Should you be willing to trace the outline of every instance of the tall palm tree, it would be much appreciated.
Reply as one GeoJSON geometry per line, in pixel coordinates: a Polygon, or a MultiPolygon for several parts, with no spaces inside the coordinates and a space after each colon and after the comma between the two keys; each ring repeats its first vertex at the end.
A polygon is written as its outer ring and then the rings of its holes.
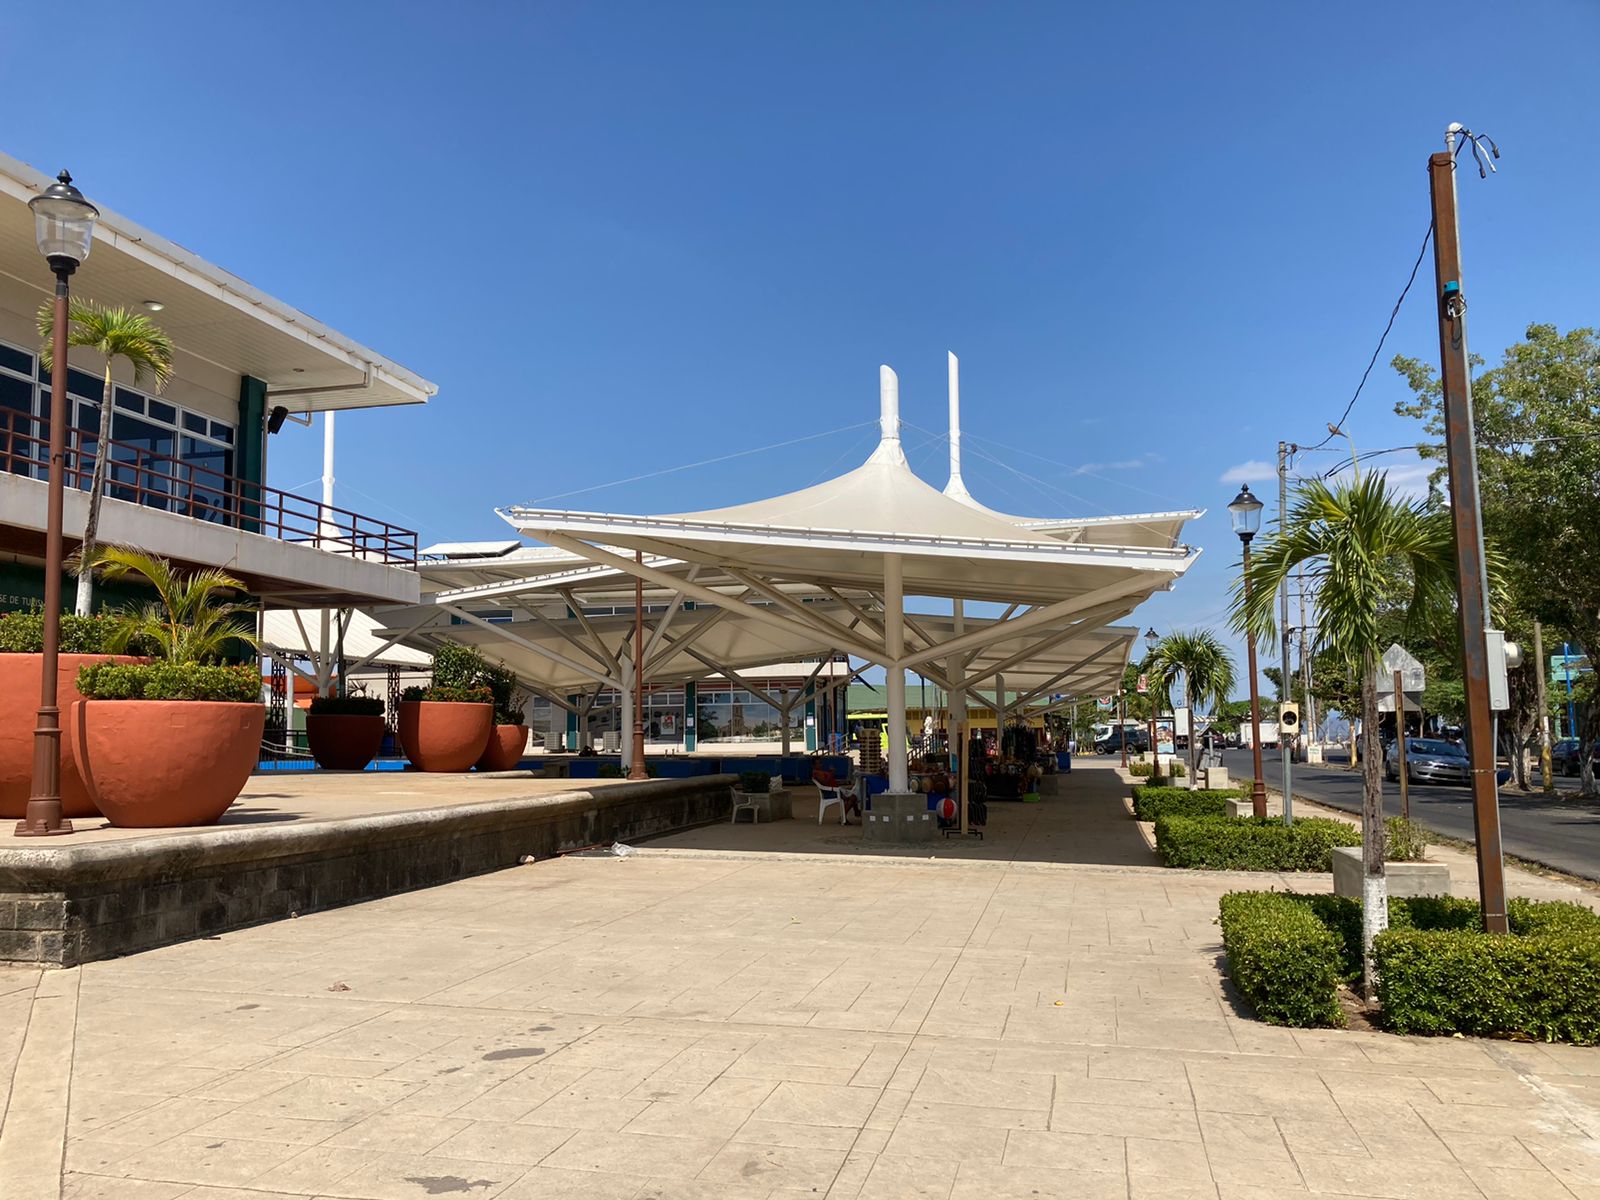
{"type": "MultiPolygon", "coordinates": [[[[68,345],[94,350],[105,359],[103,394],[87,516],[81,551],[84,561],[93,561],[111,439],[114,385],[113,368],[116,358],[124,359],[132,366],[134,383],[139,386],[150,380],[155,392],[163,391],[171,376],[174,347],[170,337],[145,315],[120,307],[101,307],[92,301],[73,298],[68,311],[68,345]]],[[[52,368],[54,307],[49,301],[39,309],[38,324],[43,341],[41,356],[46,372],[52,368]]],[[[75,610],[78,615],[89,615],[92,598],[92,574],[86,571],[79,574],[75,610]]],[[[71,406],[66,397],[52,397],[52,419],[71,423],[71,406]]]]}
{"type": "Polygon", "coordinates": [[[1171,633],[1159,643],[1149,658],[1148,665],[1158,696],[1169,696],[1180,672],[1184,678],[1184,693],[1190,714],[1189,755],[1190,760],[1189,783],[1190,788],[1198,786],[1198,752],[1200,743],[1195,724],[1195,715],[1203,704],[1218,708],[1226,702],[1235,685],[1235,664],[1221,641],[1209,630],[1171,633]]]}
{"type": "Polygon", "coordinates": [[[1409,628],[1450,628],[1455,594],[1454,537],[1447,512],[1405,499],[1390,490],[1383,472],[1369,472],[1362,478],[1330,484],[1318,479],[1299,484],[1285,524],[1252,550],[1247,590],[1242,577],[1233,586],[1232,616],[1236,628],[1249,637],[1274,638],[1273,610],[1279,585],[1303,566],[1314,582],[1316,613],[1312,653],[1328,651],[1360,679],[1364,800],[1362,818],[1364,856],[1363,915],[1364,977],[1369,1000],[1374,992],[1371,940],[1387,926],[1387,891],[1384,871],[1385,839],[1376,677],[1381,650],[1379,623],[1384,600],[1398,578],[1409,577],[1412,586],[1406,621],[1409,628]]]}
{"type": "Polygon", "coordinates": [[[132,575],[141,577],[157,592],[158,600],[138,609],[126,609],[116,616],[109,632],[107,650],[116,653],[134,647],[174,663],[197,663],[223,656],[236,643],[255,648],[258,644],[253,632],[254,608],[218,598],[221,592],[244,592],[246,584],[216,568],[180,573],[164,558],[136,548],[103,545],[92,560],[77,560],[80,577],[94,570],[111,580],[132,575]]]}

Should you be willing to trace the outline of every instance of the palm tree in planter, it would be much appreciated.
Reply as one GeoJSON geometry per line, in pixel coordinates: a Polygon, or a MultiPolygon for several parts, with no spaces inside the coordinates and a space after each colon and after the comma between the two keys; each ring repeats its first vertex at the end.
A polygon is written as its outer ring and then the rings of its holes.
{"type": "MultiPolygon", "coordinates": [[[[95,561],[98,524],[109,456],[114,396],[113,366],[119,357],[131,364],[135,386],[149,381],[157,392],[163,391],[171,376],[174,347],[170,337],[145,315],[120,307],[103,308],[90,300],[72,299],[68,313],[68,345],[93,350],[105,359],[104,381],[97,441],[81,555],[84,561],[95,561]]],[[[41,361],[46,373],[52,368],[54,307],[49,301],[39,309],[38,324],[43,341],[41,361]]],[[[92,600],[92,574],[86,570],[79,575],[75,611],[78,616],[88,615],[92,600]]],[[[71,406],[62,398],[52,397],[52,419],[64,420],[71,429],[71,406]]]]}
{"type": "Polygon", "coordinates": [[[221,656],[255,649],[252,608],[227,597],[244,593],[244,583],[220,570],[178,571],[165,559],[136,548],[102,547],[81,571],[95,570],[108,578],[138,577],[156,592],[156,601],[113,614],[104,646],[113,653],[137,647],[154,661],[134,664],[107,662],[81,667],[77,689],[84,699],[72,707],[66,734],[77,765],[98,808],[114,825],[140,827],[208,824],[217,820],[238,795],[258,761],[265,716],[258,662],[220,664],[221,656]]]}
{"type": "Polygon", "coordinates": [[[439,646],[433,661],[433,684],[406,688],[403,693],[397,722],[400,745],[416,769],[429,772],[464,772],[476,764],[489,745],[494,722],[494,694],[485,677],[489,665],[472,646],[448,643],[439,646]]]}
{"type": "Polygon", "coordinates": [[[1226,703],[1235,685],[1235,664],[1221,641],[1210,630],[1197,630],[1189,633],[1179,632],[1169,635],[1158,644],[1150,658],[1149,666],[1157,696],[1169,696],[1180,672],[1184,678],[1184,694],[1190,713],[1189,754],[1189,787],[1198,787],[1198,755],[1200,740],[1197,735],[1195,717],[1201,706],[1209,704],[1215,709],[1226,703]]]}
{"type": "Polygon", "coordinates": [[[1298,485],[1285,525],[1252,549],[1247,588],[1242,577],[1233,585],[1232,618],[1242,634],[1270,641],[1275,635],[1273,610],[1279,586],[1303,567],[1313,583],[1316,610],[1312,654],[1328,652],[1360,680],[1363,790],[1363,937],[1364,983],[1369,1001],[1376,991],[1371,952],[1373,938],[1387,927],[1387,886],[1384,870],[1386,833],[1383,807],[1376,672],[1383,649],[1379,630],[1380,612],[1400,581],[1410,580],[1407,627],[1434,630],[1450,627],[1455,594],[1454,539],[1448,513],[1392,493],[1381,471],[1334,484],[1315,479],[1298,485]]]}

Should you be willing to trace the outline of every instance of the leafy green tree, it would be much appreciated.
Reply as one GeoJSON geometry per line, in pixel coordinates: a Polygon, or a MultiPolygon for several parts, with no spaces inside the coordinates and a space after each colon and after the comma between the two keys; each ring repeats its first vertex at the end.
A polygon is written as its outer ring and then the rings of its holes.
{"type": "Polygon", "coordinates": [[[1312,653],[1327,652],[1360,681],[1364,799],[1362,819],[1365,871],[1363,893],[1364,976],[1369,999],[1374,993],[1371,940],[1387,926],[1387,891],[1384,870],[1385,834],[1378,727],[1379,719],[1375,674],[1385,643],[1380,619],[1382,600],[1398,567],[1403,566],[1412,580],[1411,625],[1423,628],[1449,621],[1454,597],[1454,539],[1447,513],[1393,494],[1383,472],[1369,472],[1357,479],[1332,483],[1312,479],[1297,486],[1286,522],[1253,551],[1245,589],[1243,576],[1234,586],[1232,614],[1236,629],[1247,635],[1270,640],[1275,634],[1276,589],[1302,567],[1316,587],[1316,627],[1312,653]]]}
{"type": "Polygon", "coordinates": [[[1209,630],[1171,633],[1159,642],[1147,661],[1159,699],[1165,698],[1170,702],[1171,690],[1182,674],[1184,695],[1190,712],[1191,730],[1189,738],[1189,787],[1197,787],[1200,740],[1195,734],[1195,717],[1203,706],[1225,704],[1235,685],[1236,670],[1233,659],[1217,636],[1209,630]]]}
{"type": "MultiPolygon", "coordinates": [[[[1499,365],[1476,375],[1472,388],[1484,533],[1503,558],[1508,592],[1529,622],[1536,618],[1546,626],[1547,645],[1554,635],[1577,643],[1592,662],[1600,661],[1600,572],[1593,567],[1595,548],[1600,542],[1600,339],[1593,328],[1578,328],[1562,333],[1552,324],[1531,324],[1523,341],[1507,348],[1499,365]]],[[[1392,365],[1406,379],[1414,397],[1395,406],[1398,413],[1421,420],[1428,439],[1417,447],[1423,458],[1443,462],[1442,392],[1434,369],[1419,360],[1396,356],[1392,365]]],[[[1584,791],[1594,791],[1590,752],[1600,732],[1600,705],[1584,704],[1579,724],[1584,791]]],[[[1444,475],[1441,467],[1432,478],[1436,488],[1444,475]]]]}
{"type": "Polygon", "coordinates": [[[84,575],[93,569],[109,580],[137,575],[154,589],[159,599],[140,608],[124,609],[113,617],[107,638],[107,650],[118,654],[133,648],[173,663],[201,663],[214,660],[240,648],[258,646],[253,630],[254,608],[220,598],[226,593],[243,593],[245,584],[217,568],[182,573],[160,556],[130,547],[102,546],[87,567],[79,566],[84,575]]]}
{"type": "MultiPolygon", "coordinates": [[[[68,345],[93,350],[106,359],[98,436],[81,554],[84,562],[95,559],[98,524],[105,483],[112,427],[114,385],[112,368],[119,357],[132,366],[134,384],[141,385],[150,380],[155,391],[163,391],[171,376],[174,347],[170,338],[147,316],[122,307],[101,307],[92,301],[74,298],[68,307],[68,345]]],[[[54,304],[49,301],[39,309],[38,325],[42,340],[41,361],[47,373],[53,366],[54,304]]],[[[85,571],[78,576],[75,614],[88,616],[92,601],[92,573],[85,571]]],[[[52,397],[52,419],[64,420],[71,429],[71,410],[63,397],[52,397]]]]}

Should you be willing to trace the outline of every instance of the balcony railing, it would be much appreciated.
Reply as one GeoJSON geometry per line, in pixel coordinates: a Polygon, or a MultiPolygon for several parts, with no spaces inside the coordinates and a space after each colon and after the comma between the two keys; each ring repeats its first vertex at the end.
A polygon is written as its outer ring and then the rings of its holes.
{"type": "MultiPolygon", "coordinates": [[[[214,468],[112,440],[106,474],[106,497],[356,558],[393,565],[414,566],[417,558],[417,532],[306,497],[229,475],[214,468]]],[[[48,421],[0,408],[0,471],[41,480],[48,478],[49,440],[48,421]]],[[[63,483],[84,492],[91,487],[98,439],[93,431],[70,429],[63,483]]]]}

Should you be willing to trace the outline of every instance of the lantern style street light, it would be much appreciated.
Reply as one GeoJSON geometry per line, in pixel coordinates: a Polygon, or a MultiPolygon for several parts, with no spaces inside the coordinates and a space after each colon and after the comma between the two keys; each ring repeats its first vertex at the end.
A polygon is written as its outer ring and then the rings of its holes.
{"type": "MultiPolygon", "coordinates": [[[[1267,816],[1267,801],[1263,776],[1256,645],[1253,634],[1246,630],[1252,735],[1252,748],[1254,777],[1251,797],[1253,815],[1259,819],[1267,816]]],[[[1233,530],[1240,539],[1243,547],[1244,596],[1248,607],[1251,586],[1249,573],[1251,541],[1259,529],[1263,502],[1253,495],[1246,483],[1228,507],[1233,530]]]]}
{"type": "Polygon", "coordinates": [[[67,398],[69,279],[91,251],[94,223],[100,212],[72,185],[71,175],[63,169],[56,182],[28,202],[35,219],[36,244],[55,276],[53,328],[46,548],[40,701],[36,721],[31,789],[23,820],[16,825],[16,836],[46,836],[72,833],[72,823],[64,817],[60,793],[61,724],[58,703],[58,668],[63,558],[63,518],[66,435],[70,409],[67,398]]]}
{"type": "Polygon", "coordinates": [[[1143,636],[1148,649],[1146,679],[1147,693],[1150,705],[1148,725],[1152,769],[1151,780],[1153,784],[1161,775],[1160,768],[1157,720],[1158,712],[1157,691],[1154,673],[1149,668],[1160,639],[1153,627],[1143,636]]]}

